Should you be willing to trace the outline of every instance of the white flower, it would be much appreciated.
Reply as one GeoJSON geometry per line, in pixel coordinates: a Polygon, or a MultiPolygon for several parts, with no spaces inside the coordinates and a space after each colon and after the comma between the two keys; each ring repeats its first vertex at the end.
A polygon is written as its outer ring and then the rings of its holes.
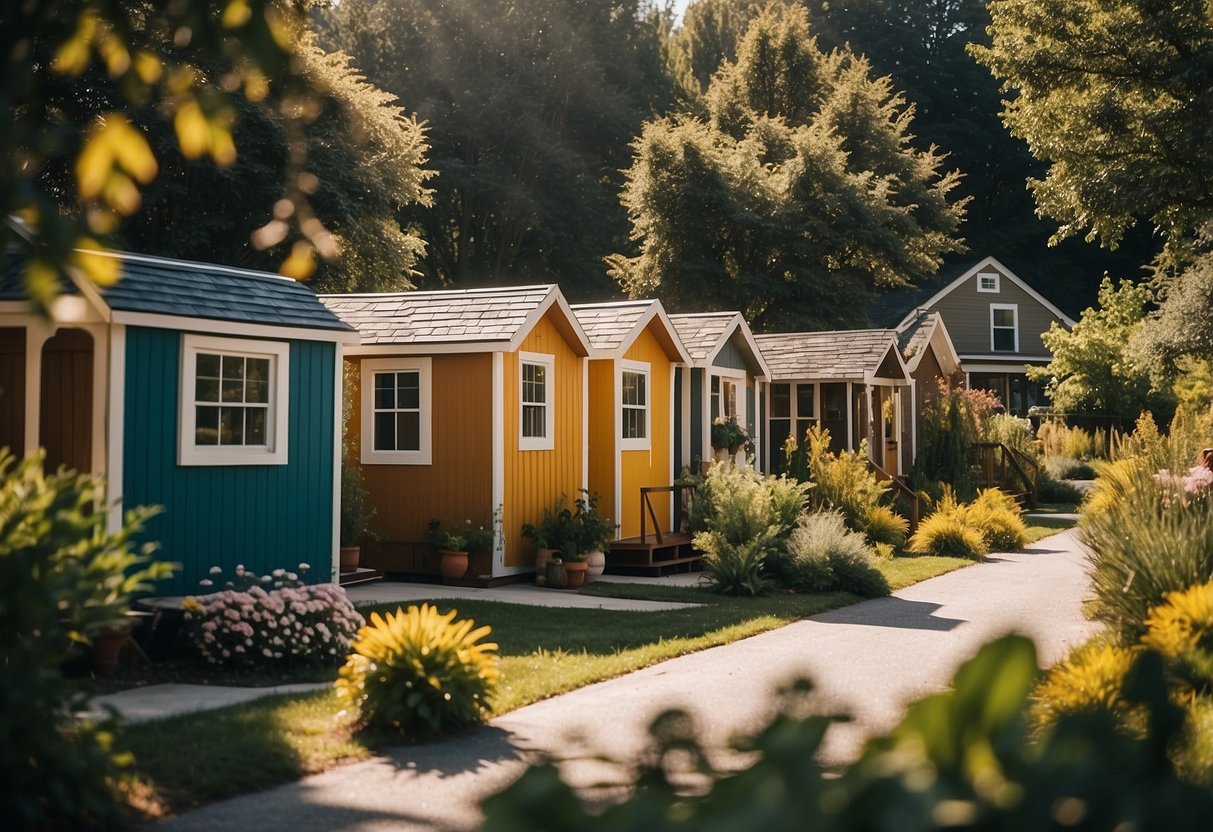
{"type": "Polygon", "coordinates": [[[209,574],[214,575],[221,574],[222,570],[219,566],[212,566],[209,571],[209,574]]]}

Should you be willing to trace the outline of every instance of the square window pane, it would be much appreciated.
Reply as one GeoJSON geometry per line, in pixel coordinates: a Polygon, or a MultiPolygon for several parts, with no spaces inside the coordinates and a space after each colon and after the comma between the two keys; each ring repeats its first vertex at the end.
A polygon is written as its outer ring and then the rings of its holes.
{"type": "Polygon", "coordinates": [[[195,445],[217,445],[219,441],[219,407],[196,407],[195,445]]]}
{"type": "Polygon", "coordinates": [[[546,438],[546,408],[542,406],[524,405],[522,415],[523,419],[522,434],[524,438],[546,438]]]}
{"type": "MultiPolygon", "coordinates": [[[[782,448],[791,430],[791,422],[787,419],[772,419],[770,422],[770,430],[771,434],[770,438],[772,451],[778,450],[778,456],[782,457],[783,453],[782,448]]],[[[803,441],[803,436],[795,436],[798,443],[803,441]]]]}
{"type": "Polygon", "coordinates": [[[196,356],[196,376],[201,377],[214,378],[218,378],[220,374],[220,357],[214,354],[198,353],[196,356]]]}
{"type": "Polygon", "coordinates": [[[203,402],[218,402],[220,398],[219,394],[220,388],[220,384],[218,378],[209,378],[197,377],[195,384],[195,400],[203,402]]]}
{"type": "Polygon", "coordinates": [[[796,388],[797,416],[802,418],[806,417],[810,417],[815,413],[814,406],[814,387],[809,384],[798,384],[796,388]]]}
{"type": "Polygon", "coordinates": [[[420,414],[416,412],[396,412],[397,431],[396,436],[396,450],[405,451],[420,451],[420,414]]]}
{"type": "Polygon", "coordinates": [[[646,404],[646,376],[643,374],[637,374],[637,382],[636,386],[637,392],[637,399],[636,403],[642,406],[646,404]]]}
{"type": "Polygon", "coordinates": [[[1006,329],[996,328],[993,332],[994,351],[1014,351],[1015,347],[1014,329],[1006,329]]]}
{"type": "Polygon", "coordinates": [[[807,440],[806,435],[813,423],[813,421],[809,419],[798,419],[796,423],[796,433],[798,442],[803,445],[807,445],[807,440]]]}
{"type": "Polygon", "coordinates": [[[771,415],[775,418],[786,418],[790,416],[790,385],[786,383],[772,384],[771,391],[771,415]]]}
{"type": "Polygon", "coordinates": [[[244,383],[242,379],[230,379],[225,377],[222,382],[222,402],[243,402],[244,398],[244,383]]]}
{"type": "Polygon", "coordinates": [[[1014,327],[1014,310],[1008,309],[993,309],[993,324],[997,327],[1014,327]]]}
{"type": "Polygon", "coordinates": [[[419,409],[419,374],[415,372],[397,373],[397,407],[401,409],[419,409]]]}
{"type": "Polygon", "coordinates": [[[245,378],[252,381],[268,381],[269,377],[269,359],[263,358],[248,358],[246,361],[245,378]]]}
{"type": "Polygon", "coordinates": [[[395,408],[396,395],[395,373],[376,373],[374,377],[375,386],[374,393],[374,410],[390,410],[395,408]]]}
{"type": "Polygon", "coordinates": [[[379,451],[396,451],[395,436],[396,419],[394,412],[376,412],[374,416],[374,450],[379,451]]]}
{"type": "Polygon", "coordinates": [[[262,381],[245,381],[245,401],[251,403],[268,404],[268,382],[262,381]]]}
{"type": "Polygon", "coordinates": [[[252,407],[246,409],[245,442],[249,445],[267,445],[266,426],[267,408],[252,407]]]}
{"type": "Polygon", "coordinates": [[[244,445],[244,408],[224,407],[220,409],[220,425],[219,429],[220,445],[244,445]]]}
{"type": "Polygon", "coordinates": [[[627,439],[645,439],[645,410],[637,408],[626,408],[623,413],[624,430],[623,437],[627,439]]]}
{"type": "Polygon", "coordinates": [[[225,379],[244,379],[245,359],[243,356],[230,356],[226,355],[222,357],[222,377],[225,379]]]}

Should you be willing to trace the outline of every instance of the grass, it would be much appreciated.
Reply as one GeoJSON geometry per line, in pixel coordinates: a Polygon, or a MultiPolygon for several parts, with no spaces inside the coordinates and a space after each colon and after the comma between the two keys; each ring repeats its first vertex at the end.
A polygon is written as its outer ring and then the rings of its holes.
{"type": "MultiPolygon", "coordinates": [[[[502,679],[492,706],[494,716],[595,682],[616,677],[668,659],[746,638],[801,618],[860,601],[850,593],[776,594],[760,598],[728,598],[693,588],[603,582],[587,586],[586,594],[697,604],[689,608],[651,612],[531,607],[487,601],[440,599],[434,602],[443,610],[455,607],[460,615],[493,627],[492,639],[500,644],[502,679]]],[[[120,785],[128,802],[145,818],[178,813],[212,801],[265,789],[374,754],[376,749],[402,743],[402,737],[359,734],[331,690],[309,694],[266,697],[248,704],[127,727],[124,744],[135,754],[135,767],[120,785]]],[[[875,563],[895,590],[971,564],[968,560],[937,557],[876,559],[875,563]]],[[[362,609],[395,610],[395,604],[362,609]]]]}

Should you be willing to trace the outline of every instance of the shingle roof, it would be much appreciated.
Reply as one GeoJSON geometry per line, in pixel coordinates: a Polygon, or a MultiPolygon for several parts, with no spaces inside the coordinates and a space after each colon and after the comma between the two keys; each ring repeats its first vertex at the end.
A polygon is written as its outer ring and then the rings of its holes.
{"type": "Polygon", "coordinates": [[[898,344],[903,356],[908,356],[920,349],[924,348],[929,340],[933,326],[939,317],[939,312],[927,312],[923,311],[916,315],[903,329],[898,332],[898,344]]]}
{"type": "Polygon", "coordinates": [[[385,294],[321,295],[320,300],[343,321],[359,330],[362,344],[469,343],[511,341],[529,317],[555,289],[552,284],[484,289],[421,291],[385,294]]]}
{"type": "Polygon", "coordinates": [[[720,312],[718,313],[686,314],[670,315],[670,319],[688,353],[694,361],[705,360],[718,343],[738,313],[734,312],[720,312]]]}
{"type": "Polygon", "coordinates": [[[770,369],[772,380],[814,379],[863,380],[865,373],[876,372],[894,342],[895,333],[890,329],[762,334],[755,338],[770,369]]]}
{"type": "MultiPolygon", "coordinates": [[[[345,331],[351,329],[318,301],[314,293],[302,283],[276,275],[215,265],[122,253],[114,254],[121,262],[120,278],[117,283],[100,291],[112,311],[152,314],[300,328],[345,331]]],[[[17,300],[26,298],[23,284],[24,256],[14,251],[5,255],[4,275],[0,280],[0,300],[17,300]]],[[[75,286],[65,285],[62,290],[70,295],[76,293],[75,286]]]]}
{"type": "Polygon", "coordinates": [[[572,305],[572,309],[594,349],[613,350],[622,346],[624,340],[655,302],[651,300],[639,300],[608,303],[572,305]]]}

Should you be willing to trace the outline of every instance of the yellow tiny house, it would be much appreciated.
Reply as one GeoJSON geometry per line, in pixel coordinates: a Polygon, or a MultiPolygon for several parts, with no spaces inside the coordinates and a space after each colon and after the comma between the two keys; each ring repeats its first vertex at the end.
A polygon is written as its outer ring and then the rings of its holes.
{"type": "MultiPolygon", "coordinates": [[[[588,446],[589,490],[599,495],[599,511],[617,524],[617,538],[632,538],[641,533],[641,487],[670,487],[673,479],[674,413],[674,368],[690,360],[659,301],[643,300],[573,306],[574,311],[590,343],[588,446]]],[[[661,528],[671,528],[671,495],[656,494],[651,501],[661,528]]]]}
{"type": "Polygon", "coordinates": [[[346,427],[349,445],[361,468],[374,513],[369,530],[380,539],[363,556],[364,565],[396,573],[437,574],[439,563],[426,543],[429,522],[494,524],[494,550],[484,562],[472,564],[470,579],[489,580],[531,570],[530,551],[521,538],[521,528],[564,494],[571,500],[586,484],[585,436],[588,341],[558,287],[546,285],[489,289],[321,296],[327,307],[360,332],[361,344],[345,352],[351,411],[346,427]]]}

